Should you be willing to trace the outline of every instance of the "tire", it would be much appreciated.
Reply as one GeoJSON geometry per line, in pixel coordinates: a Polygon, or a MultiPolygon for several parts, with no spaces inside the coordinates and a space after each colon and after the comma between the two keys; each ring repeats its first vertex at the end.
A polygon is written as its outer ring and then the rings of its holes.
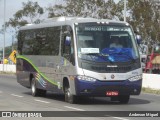
{"type": "Polygon", "coordinates": [[[32,96],[36,97],[37,96],[46,96],[46,90],[44,90],[36,88],[36,80],[33,78],[31,82],[31,90],[32,96]]]}
{"type": "Polygon", "coordinates": [[[34,97],[39,95],[39,91],[40,93],[39,89],[36,88],[36,82],[34,78],[33,78],[31,82],[31,92],[33,97],[34,95],[34,97]]]}
{"type": "Polygon", "coordinates": [[[127,104],[129,102],[130,96],[131,95],[120,95],[118,98],[119,102],[122,104],[127,104]]]}
{"type": "Polygon", "coordinates": [[[31,92],[33,97],[34,95],[34,97],[38,95],[38,89],[36,87],[36,82],[34,78],[33,78],[31,82],[31,92]]]}
{"type": "Polygon", "coordinates": [[[76,102],[76,96],[71,94],[70,88],[69,87],[65,87],[65,101],[71,104],[75,104],[76,102]]]}

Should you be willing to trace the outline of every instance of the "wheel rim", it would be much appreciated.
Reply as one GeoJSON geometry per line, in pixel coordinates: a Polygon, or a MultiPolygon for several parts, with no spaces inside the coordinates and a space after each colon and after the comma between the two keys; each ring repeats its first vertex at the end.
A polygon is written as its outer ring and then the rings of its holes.
{"type": "Polygon", "coordinates": [[[67,95],[68,99],[69,99],[71,95],[69,89],[67,91],[67,95]]]}
{"type": "Polygon", "coordinates": [[[36,83],[32,82],[32,92],[34,95],[35,91],[35,84],[36,83]]]}
{"type": "Polygon", "coordinates": [[[69,89],[70,88],[66,88],[65,95],[65,101],[68,102],[70,101],[70,97],[71,95],[69,89]]]}

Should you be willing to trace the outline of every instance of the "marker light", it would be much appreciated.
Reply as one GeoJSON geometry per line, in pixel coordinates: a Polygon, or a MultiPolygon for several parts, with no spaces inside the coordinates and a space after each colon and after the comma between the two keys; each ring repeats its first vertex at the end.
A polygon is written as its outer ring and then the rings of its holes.
{"type": "Polygon", "coordinates": [[[135,76],[128,79],[130,81],[136,81],[142,79],[142,75],[137,75],[139,76],[135,76]]]}
{"type": "Polygon", "coordinates": [[[81,75],[76,77],[80,80],[88,81],[93,82],[97,81],[96,80],[96,79],[91,77],[85,76],[83,76],[81,75]]]}

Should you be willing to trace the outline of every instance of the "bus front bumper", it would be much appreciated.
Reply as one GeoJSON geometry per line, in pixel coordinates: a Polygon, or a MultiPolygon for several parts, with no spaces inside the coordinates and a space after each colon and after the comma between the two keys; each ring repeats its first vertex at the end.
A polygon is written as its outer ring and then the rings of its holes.
{"type": "Polygon", "coordinates": [[[105,93],[110,92],[118,92],[118,95],[139,95],[141,91],[142,81],[142,79],[136,81],[132,81],[132,82],[128,80],[118,81],[101,81],[97,80],[94,82],[87,81],[81,80],[77,80],[75,81],[76,87],[76,95],[81,96],[100,96],[98,97],[109,96],[105,93]]]}

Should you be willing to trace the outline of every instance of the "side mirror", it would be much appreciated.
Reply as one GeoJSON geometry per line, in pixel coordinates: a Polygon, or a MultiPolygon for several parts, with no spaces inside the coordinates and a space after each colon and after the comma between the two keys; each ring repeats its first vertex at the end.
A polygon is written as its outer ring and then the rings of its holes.
{"type": "Polygon", "coordinates": [[[70,36],[66,36],[65,40],[65,44],[66,46],[70,46],[71,42],[71,37],[70,36]]]}
{"type": "Polygon", "coordinates": [[[142,39],[140,35],[136,35],[136,38],[138,45],[141,43],[142,39]]]}

